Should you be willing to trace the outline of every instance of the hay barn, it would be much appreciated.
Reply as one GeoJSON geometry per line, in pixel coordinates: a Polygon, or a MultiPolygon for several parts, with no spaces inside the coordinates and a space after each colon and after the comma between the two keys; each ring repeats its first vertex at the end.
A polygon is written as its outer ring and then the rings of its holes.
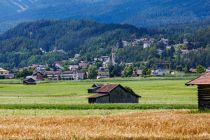
{"type": "Polygon", "coordinates": [[[208,72],[195,79],[190,81],[187,83],[185,84],[188,86],[193,85],[197,85],[198,89],[198,105],[199,109],[210,109],[210,72],[208,72]]]}
{"type": "Polygon", "coordinates": [[[88,89],[88,92],[94,94],[88,98],[89,103],[138,103],[139,101],[140,96],[134,93],[130,88],[124,87],[120,85],[110,84],[100,85],[102,84],[95,84],[91,87],[93,88],[88,89]]]}

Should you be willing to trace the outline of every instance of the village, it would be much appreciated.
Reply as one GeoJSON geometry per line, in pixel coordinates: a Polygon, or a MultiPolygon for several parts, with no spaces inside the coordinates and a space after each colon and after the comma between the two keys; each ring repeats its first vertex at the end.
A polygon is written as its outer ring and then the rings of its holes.
{"type": "MultiPolygon", "coordinates": [[[[169,39],[163,38],[158,40],[153,38],[147,38],[142,38],[138,39],[134,38],[133,40],[128,41],[122,40],[115,45],[117,46],[111,50],[110,55],[97,57],[94,57],[93,61],[87,61],[81,60],[80,54],[75,54],[74,58],[69,58],[69,60],[63,61],[56,61],[51,64],[33,64],[30,66],[18,69],[14,71],[10,72],[4,68],[0,68],[0,78],[3,79],[24,78],[25,84],[29,79],[35,82],[45,80],[43,79],[54,80],[74,80],[95,79],[99,79],[117,77],[129,77],[150,76],[172,76],[178,73],[183,70],[175,69],[170,69],[170,62],[162,62],[159,66],[154,69],[149,68],[145,67],[145,68],[136,67],[133,62],[127,63],[116,61],[117,48],[141,45],[145,49],[149,48],[155,44],[160,44],[166,49],[170,49],[175,48],[175,50],[180,52],[183,55],[189,54],[192,51],[197,51],[195,50],[188,50],[187,46],[189,42],[185,38],[182,43],[178,44],[173,44],[169,43],[169,39]]],[[[189,68],[187,73],[201,73],[210,71],[210,67],[206,68],[202,66],[199,66],[195,68],[189,68]]],[[[65,53],[64,50],[60,50],[54,49],[53,52],[61,53],[65,53]]],[[[157,54],[160,55],[163,53],[163,50],[157,48],[157,54]]],[[[43,48],[40,50],[44,52],[43,48]]]]}

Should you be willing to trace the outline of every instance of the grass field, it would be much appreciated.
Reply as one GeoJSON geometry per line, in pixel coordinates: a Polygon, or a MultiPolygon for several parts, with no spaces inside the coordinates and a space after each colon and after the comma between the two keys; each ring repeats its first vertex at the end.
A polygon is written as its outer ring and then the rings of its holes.
{"type": "MultiPolygon", "coordinates": [[[[97,81],[69,81],[71,82],[66,82],[50,83],[34,85],[30,86],[19,84],[0,84],[0,104],[87,104],[87,95],[88,97],[87,90],[93,83],[99,82],[97,81]]],[[[121,81],[112,80],[103,82],[99,81],[101,83],[114,83],[121,84],[124,86],[128,86],[132,88],[136,93],[142,96],[140,100],[140,104],[189,104],[193,105],[197,104],[196,97],[196,87],[186,87],[185,84],[187,80],[149,80],[145,79],[147,80],[131,81],[127,80],[121,81]]]]}

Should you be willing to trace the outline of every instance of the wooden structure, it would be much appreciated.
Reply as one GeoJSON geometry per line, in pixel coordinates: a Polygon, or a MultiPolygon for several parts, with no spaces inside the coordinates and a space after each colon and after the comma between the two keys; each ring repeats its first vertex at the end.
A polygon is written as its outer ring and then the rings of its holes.
{"type": "Polygon", "coordinates": [[[28,85],[36,85],[36,79],[34,77],[30,76],[28,77],[27,77],[23,80],[23,84],[28,85]]]}
{"type": "Polygon", "coordinates": [[[91,88],[88,89],[88,93],[97,93],[95,92],[105,84],[93,84],[91,88]]]}
{"type": "Polygon", "coordinates": [[[195,79],[186,83],[187,86],[192,85],[197,85],[198,87],[198,105],[199,109],[210,109],[210,72],[208,72],[195,79]]]}
{"type": "Polygon", "coordinates": [[[36,80],[41,80],[39,81],[44,80],[44,74],[41,72],[35,72],[35,74],[34,72],[32,76],[36,78],[36,80]]]}
{"type": "Polygon", "coordinates": [[[88,98],[89,103],[138,103],[139,101],[140,96],[134,93],[131,89],[127,88],[124,87],[120,85],[108,84],[103,85],[99,84],[94,84],[91,89],[88,89],[89,94],[90,93],[93,93],[93,95],[89,97],[88,98]]]}

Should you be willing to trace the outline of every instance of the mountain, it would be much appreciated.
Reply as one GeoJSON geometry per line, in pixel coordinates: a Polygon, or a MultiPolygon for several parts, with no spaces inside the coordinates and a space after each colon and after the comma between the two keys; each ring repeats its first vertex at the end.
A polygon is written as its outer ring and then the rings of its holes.
{"type": "Polygon", "coordinates": [[[145,0],[58,0],[0,0],[0,23],[1,27],[0,30],[4,31],[9,28],[12,27],[18,23],[25,21],[31,21],[41,19],[85,19],[94,20],[99,22],[110,23],[125,23],[134,25],[139,27],[142,26],[159,26],[167,24],[187,23],[197,21],[206,20],[210,18],[210,0],[145,0]]]}
{"type": "Polygon", "coordinates": [[[206,67],[210,65],[210,26],[201,26],[198,28],[194,28],[198,25],[184,26],[183,23],[181,27],[171,26],[163,28],[153,29],[138,28],[134,26],[125,24],[104,24],[86,20],[38,20],[40,21],[22,23],[0,35],[0,67],[8,68],[10,69],[27,66],[33,64],[50,64],[56,61],[69,60],[69,58],[73,58],[76,54],[80,54],[79,60],[82,60],[90,62],[96,57],[104,56],[106,55],[110,56],[113,48],[115,48],[116,54],[116,61],[119,63],[133,63],[137,66],[153,68],[158,68],[160,62],[171,61],[171,68],[175,69],[178,67],[194,67],[200,64],[206,67]],[[150,41],[154,40],[150,47],[144,49],[142,43],[136,43],[141,39],[147,37],[150,41]],[[168,44],[161,43],[164,38],[170,39],[169,40],[168,44]],[[187,39],[187,45],[178,45],[187,39]],[[168,45],[172,47],[168,50],[168,45]]]}
{"type": "Polygon", "coordinates": [[[85,21],[63,20],[61,21],[38,21],[34,22],[22,23],[10,30],[1,35],[0,36],[0,67],[6,67],[10,68],[27,66],[36,63],[42,64],[51,63],[55,61],[66,60],[70,57],[72,58],[76,53],[80,53],[84,59],[91,59],[98,56],[105,55],[109,55],[112,49],[117,43],[121,39],[131,39],[132,35],[135,35],[136,37],[140,37],[147,34],[147,30],[143,28],[137,28],[133,26],[129,25],[109,24],[103,24],[90,21],[85,21]]]}

